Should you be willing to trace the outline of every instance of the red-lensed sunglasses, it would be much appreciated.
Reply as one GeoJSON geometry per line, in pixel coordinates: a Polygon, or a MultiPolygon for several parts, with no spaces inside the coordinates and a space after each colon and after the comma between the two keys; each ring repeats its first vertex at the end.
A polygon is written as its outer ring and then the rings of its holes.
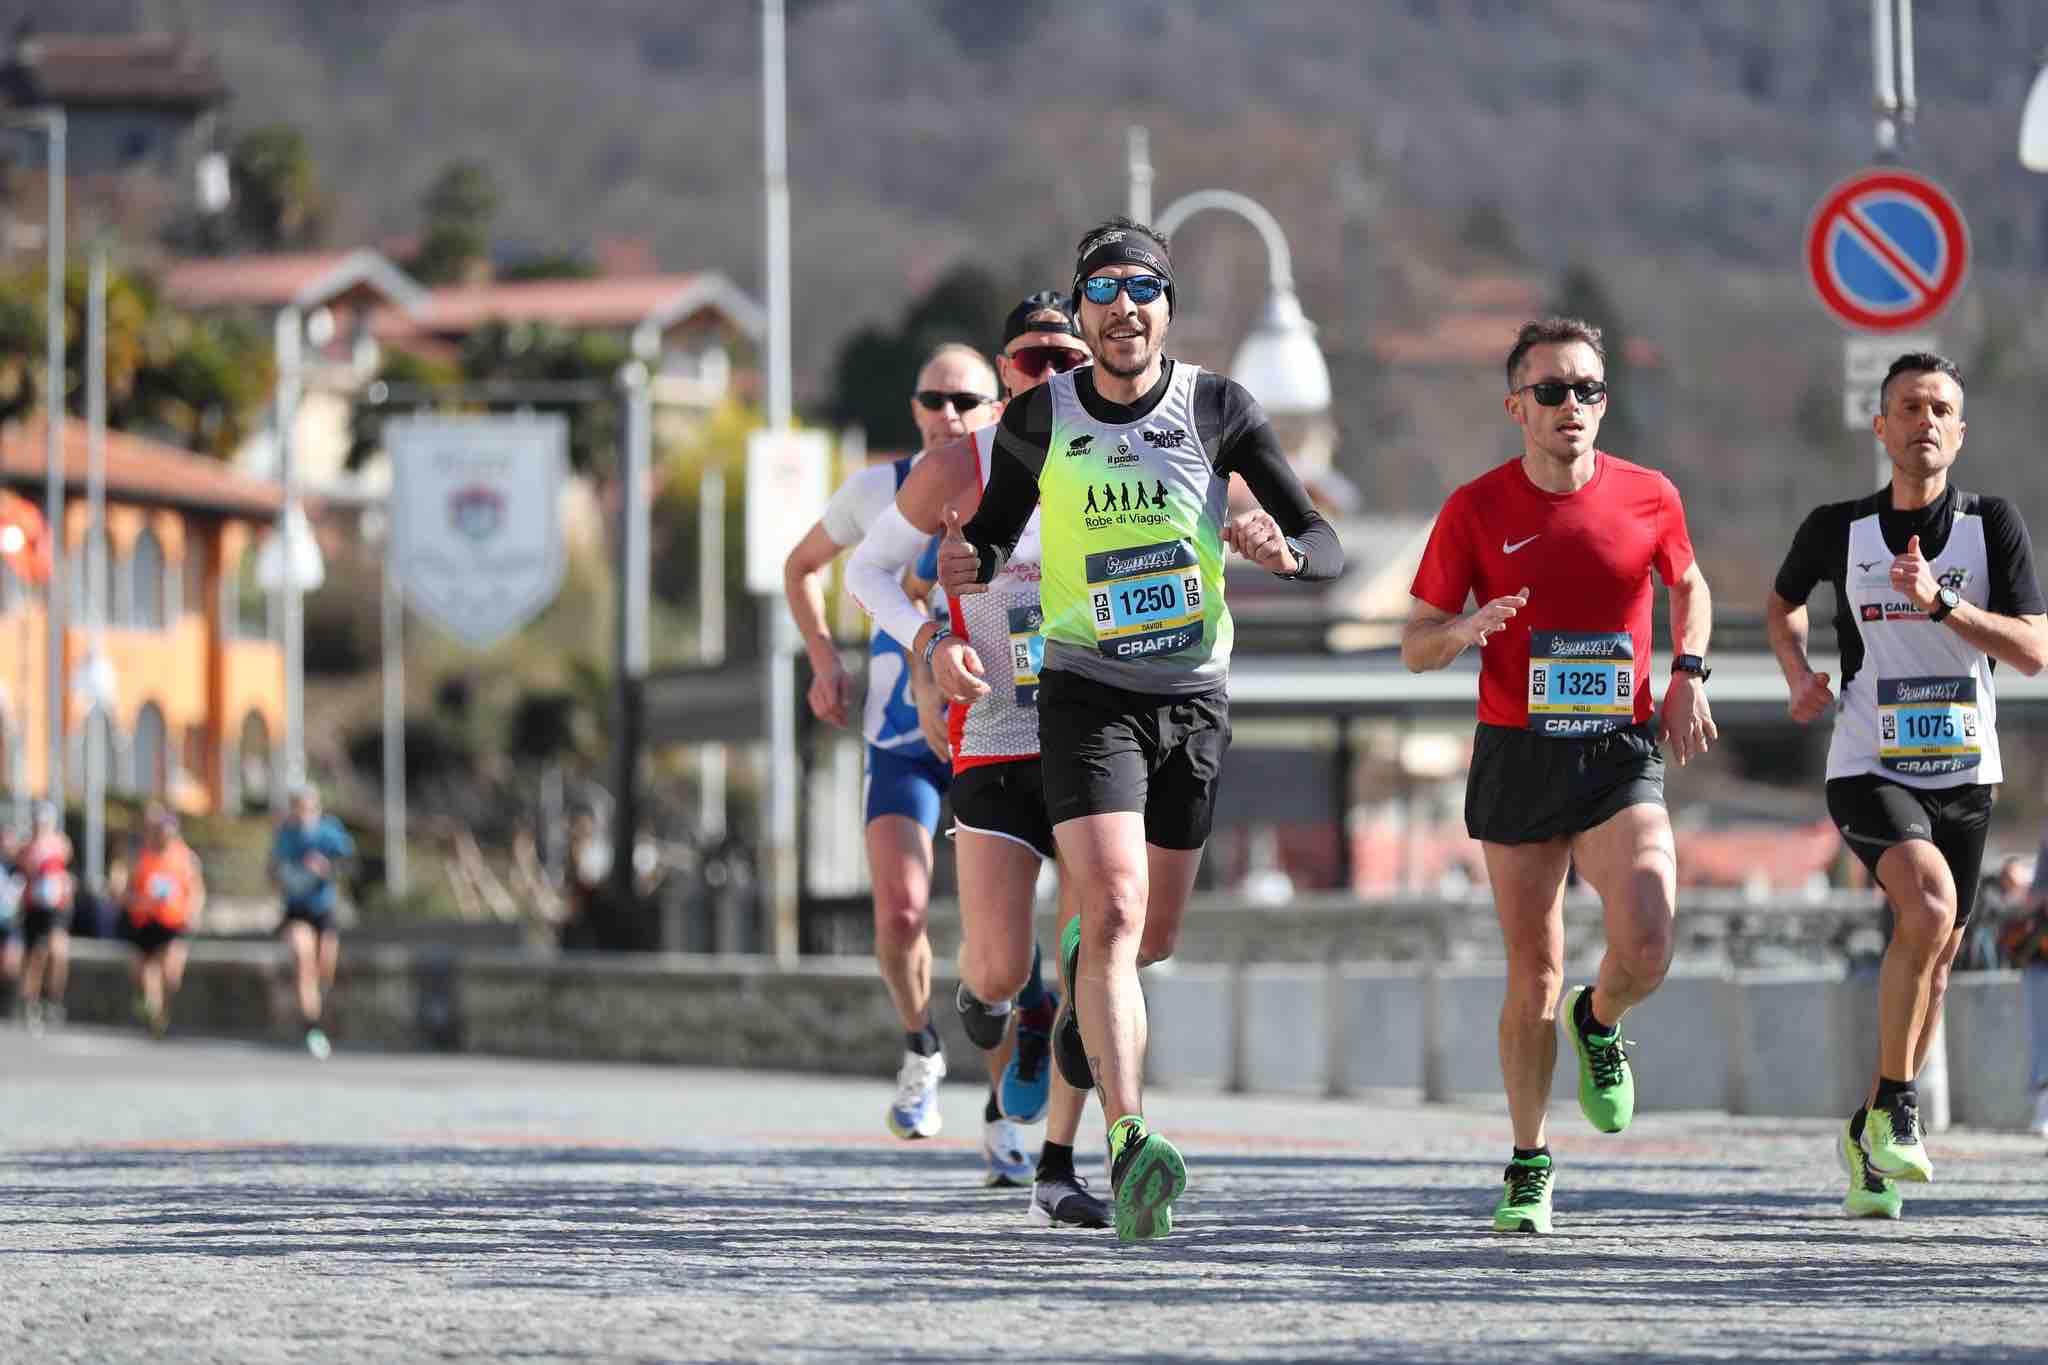
{"type": "Polygon", "coordinates": [[[1089,362],[1091,357],[1084,351],[1058,345],[1047,344],[1023,347],[1005,356],[1025,377],[1035,380],[1042,378],[1049,368],[1060,373],[1065,373],[1089,362]]]}

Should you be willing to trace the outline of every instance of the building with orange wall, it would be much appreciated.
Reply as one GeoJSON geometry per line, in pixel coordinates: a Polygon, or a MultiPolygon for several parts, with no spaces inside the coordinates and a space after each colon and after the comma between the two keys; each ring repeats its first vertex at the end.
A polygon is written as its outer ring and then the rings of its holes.
{"type": "MultiPolygon", "coordinates": [[[[284,727],[284,671],[269,602],[254,582],[255,547],[277,518],[283,496],[277,485],[238,473],[221,462],[134,435],[109,431],[105,447],[108,550],[104,651],[114,677],[114,702],[97,720],[108,746],[110,791],[164,797],[186,812],[199,813],[267,804],[284,727]]],[[[48,595],[0,566],[0,791],[42,793],[48,789],[48,595]]],[[[65,703],[65,786],[74,799],[84,786],[84,738],[94,709],[77,687],[98,637],[87,578],[86,430],[82,422],[67,419],[63,432],[65,511],[59,535],[65,703]]],[[[42,506],[46,474],[45,428],[40,417],[0,431],[0,485],[42,506]]]]}

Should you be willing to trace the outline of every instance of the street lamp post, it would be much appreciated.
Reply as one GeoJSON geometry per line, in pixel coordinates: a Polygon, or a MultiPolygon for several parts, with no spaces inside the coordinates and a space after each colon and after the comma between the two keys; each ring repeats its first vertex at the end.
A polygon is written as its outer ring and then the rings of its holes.
{"type": "Polygon", "coordinates": [[[1279,222],[1262,205],[1234,191],[1204,190],[1181,196],[1160,214],[1155,226],[1169,237],[1195,213],[1212,209],[1234,213],[1252,224],[1267,247],[1271,286],[1263,314],[1237,350],[1230,373],[1273,415],[1304,416],[1326,412],[1332,399],[1328,366],[1314,338],[1315,328],[1301,308],[1292,279],[1291,254],[1279,222]]]}

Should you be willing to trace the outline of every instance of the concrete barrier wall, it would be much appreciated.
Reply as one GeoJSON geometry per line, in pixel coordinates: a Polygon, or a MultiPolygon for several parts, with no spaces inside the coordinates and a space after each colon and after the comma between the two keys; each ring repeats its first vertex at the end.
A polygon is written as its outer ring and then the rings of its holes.
{"type": "MultiPolygon", "coordinates": [[[[868,961],[833,958],[785,970],[761,961],[684,956],[543,955],[385,947],[346,951],[326,1024],[341,1045],[798,1070],[887,1077],[901,1060],[902,1029],[868,961]]],[[[1382,964],[1254,965],[1155,968],[1144,973],[1150,1012],[1148,1079],[1161,1086],[1304,1094],[1416,1090],[1433,1101],[1475,1096],[1498,1104],[1497,1019],[1505,988],[1501,969],[1382,964]]],[[[1820,971],[1678,972],[1628,1019],[1642,1110],[1721,1110],[1745,1115],[1839,1116],[1853,1108],[1874,1074],[1875,979],[1820,971]]],[[[1946,1103],[1954,1122],[1989,1128],[2023,1129],[2031,1114],[2023,988],[2017,971],[1956,975],[1948,999],[1946,1103]]],[[[181,1032],[290,1041],[297,1024],[283,953],[271,945],[203,942],[196,947],[174,1020],[181,1032]]],[[[117,944],[75,943],[70,1012],[79,1021],[119,1025],[132,1020],[128,952],[117,944]]],[[[955,1079],[975,1082],[983,1075],[952,1011],[953,975],[939,972],[931,1015],[946,1041],[955,1079]]],[[[1561,1033],[1554,1098],[1573,1104],[1577,1077],[1569,1041],[1561,1033]]]]}

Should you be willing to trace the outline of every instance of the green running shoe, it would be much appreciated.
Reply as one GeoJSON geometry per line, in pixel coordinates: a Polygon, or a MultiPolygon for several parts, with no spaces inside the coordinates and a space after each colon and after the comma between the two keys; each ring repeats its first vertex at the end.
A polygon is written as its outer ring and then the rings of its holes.
{"type": "Polygon", "coordinates": [[[1577,1023],[1577,1002],[1592,989],[1581,986],[1568,993],[1563,1003],[1566,1023],[1579,1060],[1579,1096],[1582,1112],[1595,1129],[1614,1134],[1625,1130],[1633,1116],[1634,1090],[1632,1071],[1618,1028],[1608,1035],[1584,1034],[1577,1023]]]}
{"type": "Polygon", "coordinates": [[[1843,1204],[1844,1213],[1851,1217],[1878,1217],[1896,1220],[1901,1217],[1902,1199],[1895,1183],[1871,1171],[1860,1142],[1852,1133],[1853,1119],[1845,1122],[1835,1145],[1837,1160],[1848,1177],[1848,1192],[1843,1204]]]}
{"type": "Polygon", "coordinates": [[[1932,1165],[1924,1147],[1917,1111],[1917,1096],[1901,1093],[1888,1104],[1870,1107],[1865,1124],[1863,1142],[1868,1165],[1876,1174],[1896,1180],[1932,1182],[1932,1165]]]}
{"type": "Polygon", "coordinates": [[[1167,1236],[1172,1230],[1171,1204],[1185,1191],[1187,1180],[1183,1157],[1166,1138],[1148,1131],[1141,1117],[1127,1116],[1118,1120],[1109,1133],[1112,1157],[1111,1178],[1117,1231],[1121,1241],[1150,1240],[1167,1236]]]}
{"type": "Polygon", "coordinates": [[[1504,1232],[1547,1234],[1551,1231],[1551,1196],[1554,1167],[1549,1155],[1538,1155],[1533,1158],[1512,1158],[1504,1173],[1504,1194],[1493,1215],[1493,1230],[1504,1232]]]}
{"type": "Polygon", "coordinates": [[[1070,1086],[1085,1093],[1095,1088],[1094,1077],[1078,1021],[1078,998],[1076,978],[1081,928],[1081,919],[1077,915],[1067,925],[1061,936],[1060,958],[1065,987],[1053,1031],[1053,1051],[1062,1076],[1070,1086]]]}

